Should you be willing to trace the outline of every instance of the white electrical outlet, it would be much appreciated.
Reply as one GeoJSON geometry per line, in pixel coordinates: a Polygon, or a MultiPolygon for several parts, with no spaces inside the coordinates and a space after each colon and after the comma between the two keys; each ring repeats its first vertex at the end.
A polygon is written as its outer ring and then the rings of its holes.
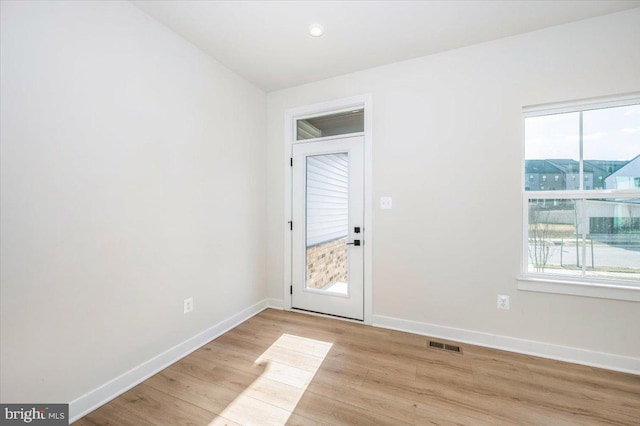
{"type": "Polygon", "coordinates": [[[392,209],[392,197],[381,197],[380,200],[380,208],[383,209],[392,209]]]}
{"type": "Polygon", "coordinates": [[[193,311],[193,298],[191,297],[184,299],[184,314],[186,314],[192,311],[193,311]]]}
{"type": "Polygon", "coordinates": [[[504,310],[508,310],[510,309],[510,305],[509,296],[507,295],[498,295],[497,298],[497,308],[500,309],[504,310]]]}

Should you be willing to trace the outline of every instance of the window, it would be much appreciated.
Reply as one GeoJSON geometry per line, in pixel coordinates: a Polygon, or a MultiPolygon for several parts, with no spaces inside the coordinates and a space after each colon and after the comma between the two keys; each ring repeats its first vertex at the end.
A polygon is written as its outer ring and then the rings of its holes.
{"type": "Polygon", "coordinates": [[[296,140],[304,140],[363,132],[364,130],[364,108],[358,108],[356,109],[351,109],[326,115],[316,116],[296,120],[296,140]]]}
{"type": "Polygon", "coordinates": [[[523,246],[522,279],[556,280],[596,285],[616,285],[636,287],[640,290],[640,97],[628,98],[599,103],[567,106],[537,107],[524,111],[525,140],[525,160],[523,173],[527,176],[544,173],[540,183],[528,181],[524,191],[523,246]],[[555,188],[545,188],[546,174],[554,174],[555,188]]]}

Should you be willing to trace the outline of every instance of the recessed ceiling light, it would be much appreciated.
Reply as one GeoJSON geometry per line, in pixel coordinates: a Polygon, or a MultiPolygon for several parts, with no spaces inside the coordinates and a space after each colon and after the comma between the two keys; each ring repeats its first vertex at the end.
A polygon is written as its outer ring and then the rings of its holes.
{"type": "Polygon", "coordinates": [[[324,33],[324,29],[322,25],[318,24],[311,24],[308,28],[308,34],[313,37],[319,37],[323,35],[324,33]]]}

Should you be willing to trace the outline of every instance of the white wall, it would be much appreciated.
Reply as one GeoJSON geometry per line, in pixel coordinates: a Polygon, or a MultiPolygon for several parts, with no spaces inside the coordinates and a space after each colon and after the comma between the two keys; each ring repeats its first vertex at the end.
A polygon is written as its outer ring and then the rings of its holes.
{"type": "Polygon", "coordinates": [[[268,94],[268,284],[270,297],[283,299],[284,166],[284,114],[286,109],[368,92],[373,95],[374,225],[373,270],[374,314],[639,358],[640,354],[640,307],[639,303],[562,295],[517,291],[516,280],[521,262],[522,106],[640,91],[640,8],[626,12],[539,31],[360,72],[268,94]],[[511,311],[496,310],[496,294],[511,295],[511,311]],[[393,210],[379,210],[379,196],[393,196],[393,210]]]}
{"type": "Polygon", "coordinates": [[[68,402],[258,301],[265,297],[265,189],[265,95],[127,2],[2,2],[1,16],[1,335],[1,402],[68,402]],[[182,315],[184,297],[194,296],[195,311],[188,315],[182,315]]]}

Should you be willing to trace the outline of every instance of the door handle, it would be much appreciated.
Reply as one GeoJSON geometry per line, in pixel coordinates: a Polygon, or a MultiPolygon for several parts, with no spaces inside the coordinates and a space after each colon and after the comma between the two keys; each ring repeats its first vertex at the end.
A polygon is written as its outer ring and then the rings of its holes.
{"type": "Polygon", "coordinates": [[[355,242],[350,243],[346,243],[346,245],[350,245],[359,246],[361,245],[361,241],[357,239],[355,240],[353,241],[355,242]]]}

